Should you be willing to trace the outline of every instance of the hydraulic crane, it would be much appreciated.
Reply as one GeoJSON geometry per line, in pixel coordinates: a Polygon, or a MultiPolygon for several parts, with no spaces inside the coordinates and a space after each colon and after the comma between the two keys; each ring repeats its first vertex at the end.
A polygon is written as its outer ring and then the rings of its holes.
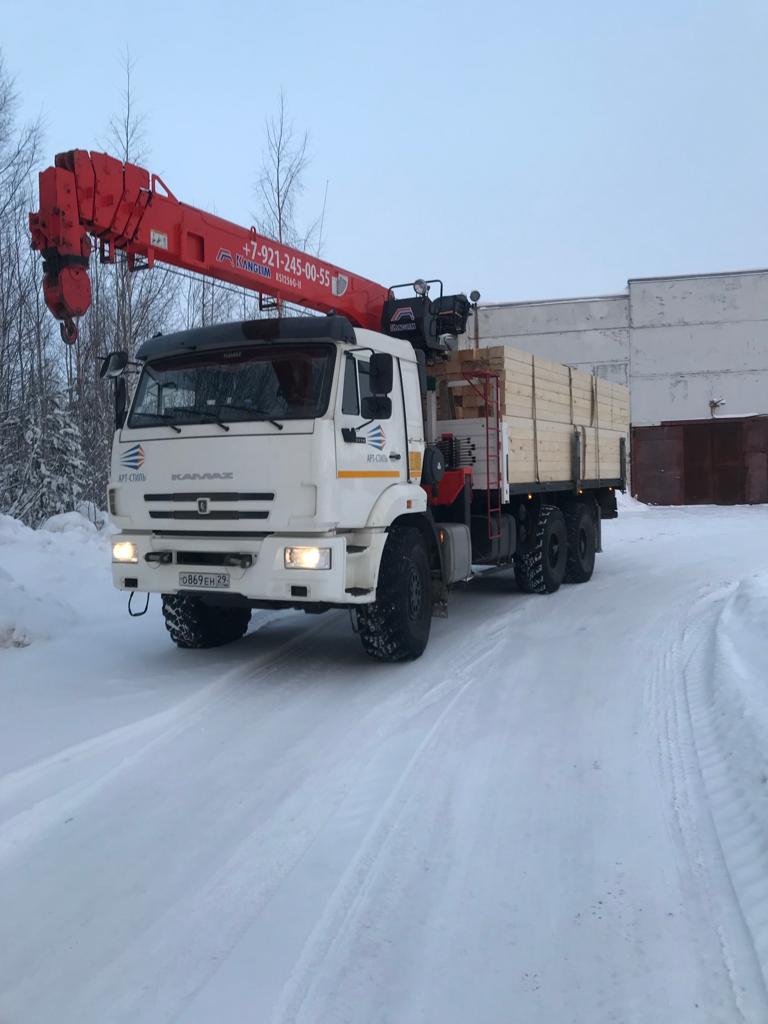
{"type": "Polygon", "coordinates": [[[316,311],[344,315],[354,326],[378,330],[390,292],[383,286],[259,234],[253,227],[248,229],[179,201],[157,174],[102,153],[73,150],[56,156],[54,164],[39,174],[40,211],[29,214],[33,248],[44,255],[44,298],[53,315],[60,321],[63,341],[73,343],[77,337],[76,318],[84,314],[92,301],[88,265],[95,240],[101,261],[114,262],[118,250],[125,252],[131,270],[149,268],[156,262],[163,262],[316,311]]]}

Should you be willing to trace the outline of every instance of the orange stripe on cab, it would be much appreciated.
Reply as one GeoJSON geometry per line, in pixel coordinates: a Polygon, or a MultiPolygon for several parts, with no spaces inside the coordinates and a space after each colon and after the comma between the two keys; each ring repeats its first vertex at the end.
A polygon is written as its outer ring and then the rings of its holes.
{"type": "Polygon", "coordinates": [[[397,470],[339,470],[337,473],[337,478],[399,478],[401,473],[397,470]]]}

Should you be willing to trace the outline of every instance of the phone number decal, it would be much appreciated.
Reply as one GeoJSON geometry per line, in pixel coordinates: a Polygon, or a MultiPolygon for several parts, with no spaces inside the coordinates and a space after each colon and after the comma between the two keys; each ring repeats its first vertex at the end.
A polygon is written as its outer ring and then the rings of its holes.
{"type": "Polygon", "coordinates": [[[337,297],[345,294],[350,280],[342,273],[332,274],[328,268],[317,264],[314,260],[286,252],[273,245],[251,241],[242,245],[243,253],[234,253],[225,248],[220,248],[216,260],[267,279],[274,279],[283,284],[290,285],[299,289],[302,281],[308,282],[330,290],[337,297]]]}

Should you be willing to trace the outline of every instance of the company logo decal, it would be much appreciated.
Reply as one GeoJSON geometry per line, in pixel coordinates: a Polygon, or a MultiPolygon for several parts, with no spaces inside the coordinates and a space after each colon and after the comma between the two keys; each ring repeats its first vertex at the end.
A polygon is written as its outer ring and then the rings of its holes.
{"type": "Polygon", "coordinates": [[[209,499],[205,498],[197,498],[197,506],[198,512],[201,516],[209,514],[209,499]]]}
{"type": "Polygon", "coordinates": [[[252,259],[241,256],[239,253],[235,255],[235,265],[237,269],[243,270],[261,277],[268,278],[272,278],[272,270],[271,268],[252,259]]]}
{"type": "Polygon", "coordinates": [[[255,259],[245,257],[239,253],[235,254],[234,259],[230,250],[223,247],[219,249],[216,259],[217,262],[227,263],[239,270],[243,270],[264,278],[272,278],[272,268],[254,260],[255,259]]]}
{"type": "Polygon", "coordinates": [[[399,307],[393,314],[391,318],[391,323],[397,323],[404,320],[411,322],[415,322],[415,315],[413,309],[407,305],[403,307],[399,307]]]}
{"type": "Polygon", "coordinates": [[[122,455],[120,459],[120,464],[125,467],[132,470],[138,470],[143,467],[145,460],[145,455],[144,450],[141,444],[135,444],[126,450],[122,455]]]}
{"type": "Polygon", "coordinates": [[[366,435],[366,443],[372,447],[380,451],[386,446],[386,438],[385,433],[380,425],[376,424],[370,428],[366,435]]]}
{"type": "Polygon", "coordinates": [[[342,274],[337,274],[332,277],[331,282],[331,286],[332,294],[337,297],[343,296],[346,292],[349,285],[349,281],[348,277],[342,274]]]}

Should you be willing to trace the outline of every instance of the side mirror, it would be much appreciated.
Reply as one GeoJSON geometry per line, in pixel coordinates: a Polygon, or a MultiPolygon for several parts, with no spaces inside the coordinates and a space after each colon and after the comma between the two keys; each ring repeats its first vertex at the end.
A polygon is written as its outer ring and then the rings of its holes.
{"type": "Polygon", "coordinates": [[[370,360],[370,390],[374,396],[385,396],[390,394],[393,388],[393,356],[388,353],[372,353],[370,360]]]}
{"type": "Polygon", "coordinates": [[[116,351],[108,354],[102,362],[99,375],[101,379],[108,378],[116,378],[121,375],[128,363],[128,354],[123,351],[116,351]]]}
{"type": "Polygon", "coordinates": [[[367,420],[380,419],[387,419],[391,417],[392,413],[392,401],[388,396],[380,395],[371,395],[363,398],[361,404],[361,413],[367,420]]]}
{"type": "Polygon", "coordinates": [[[121,376],[114,380],[115,430],[121,429],[124,424],[126,418],[127,404],[127,384],[124,376],[121,376]]]}

